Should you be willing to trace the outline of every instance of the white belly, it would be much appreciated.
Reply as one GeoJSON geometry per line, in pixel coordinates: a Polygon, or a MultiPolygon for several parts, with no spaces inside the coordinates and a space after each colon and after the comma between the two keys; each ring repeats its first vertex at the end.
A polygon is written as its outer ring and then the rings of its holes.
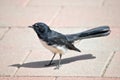
{"type": "Polygon", "coordinates": [[[51,46],[47,45],[46,42],[45,42],[42,40],[40,40],[43,46],[48,49],[52,52],[55,53],[64,54],[67,50],[68,49],[64,46],[59,46],[55,45],[51,46]]]}

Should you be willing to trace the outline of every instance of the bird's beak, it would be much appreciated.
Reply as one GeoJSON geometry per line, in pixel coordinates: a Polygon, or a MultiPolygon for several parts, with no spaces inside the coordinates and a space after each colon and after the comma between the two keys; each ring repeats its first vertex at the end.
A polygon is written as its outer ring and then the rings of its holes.
{"type": "Polygon", "coordinates": [[[28,28],[33,28],[33,26],[28,26],[28,28]]]}

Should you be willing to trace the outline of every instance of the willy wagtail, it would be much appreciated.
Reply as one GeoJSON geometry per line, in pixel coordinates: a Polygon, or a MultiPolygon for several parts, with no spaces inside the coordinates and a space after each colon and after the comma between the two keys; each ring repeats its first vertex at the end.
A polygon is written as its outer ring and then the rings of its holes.
{"type": "Polygon", "coordinates": [[[53,62],[52,64],[54,58],[57,53],[58,55],[59,53],[60,57],[58,64],[59,65],[55,68],[58,69],[59,69],[61,61],[62,54],[64,54],[68,49],[70,50],[74,50],[80,52],[82,52],[79,49],[74,46],[74,43],[75,41],[85,39],[97,37],[106,36],[110,34],[110,30],[109,26],[102,26],[95,28],[85,31],[73,34],[63,35],[65,34],[60,33],[50,29],[48,25],[44,23],[40,22],[36,23],[33,25],[28,27],[35,29],[34,30],[37,34],[37,35],[44,47],[48,49],[53,53],[54,53],[54,54],[50,62],[45,66],[49,66],[53,64],[53,62]]]}

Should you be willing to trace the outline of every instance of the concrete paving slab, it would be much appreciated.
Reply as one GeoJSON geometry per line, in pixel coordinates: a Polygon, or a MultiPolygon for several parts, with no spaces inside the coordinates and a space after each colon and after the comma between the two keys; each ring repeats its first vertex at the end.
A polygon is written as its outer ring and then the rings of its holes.
{"type": "Polygon", "coordinates": [[[0,26],[9,26],[14,27],[18,26],[21,27],[19,26],[25,27],[29,26],[35,23],[36,22],[44,22],[49,23],[49,22],[54,16],[59,9],[59,7],[51,6],[44,6],[42,7],[0,7],[0,26]]]}
{"type": "Polygon", "coordinates": [[[0,80],[120,80],[119,78],[101,78],[91,77],[93,78],[89,77],[56,77],[58,78],[54,77],[0,77],[0,80]]]}
{"type": "Polygon", "coordinates": [[[99,78],[93,77],[56,77],[58,78],[54,77],[0,77],[0,80],[120,80],[120,78],[103,78],[97,77],[99,78]]]}
{"type": "Polygon", "coordinates": [[[11,30],[5,35],[4,40],[3,38],[0,42],[0,44],[14,48],[18,49],[16,48],[25,50],[40,49],[41,47],[41,45],[38,38],[37,37],[36,33],[32,30],[34,29],[28,28],[11,28],[11,30]]]}
{"type": "Polygon", "coordinates": [[[8,30],[8,28],[0,28],[0,40],[3,39],[3,38],[5,34],[8,30]]]}
{"type": "MultiPolygon", "coordinates": [[[[65,55],[63,55],[62,65],[59,70],[55,70],[55,68],[57,64],[58,60],[56,59],[59,59],[59,56],[57,55],[54,62],[56,63],[55,65],[48,67],[43,66],[48,63],[53,55],[50,51],[43,49],[45,50],[33,50],[31,54],[25,62],[21,65],[20,66],[20,68],[17,73],[16,76],[101,76],[102,70],[107,59],[111,53],[108,51],[100,51],[102,52],[96,51],[88,51],[80,53],[72,51],[68,51],[65,55]],[[103,56],[104,53],[104,58],[103,56]],[[89,69],[88,67],[89,65],[89,69]]],[[[19,64],[13,64],[13,67],[17,67],[19,64]]]]}
{"type": "Polygon", "coordinates": [[[61,0],[50,0],[52,1],[46,0],[30,0],[28,4],[26,5],[29,6],[42,6],[40,5],[44,6],[42,5],[46,6],[44,5],[51,6],[79,6],[77,5],[82,6],[101,6],[103,2],[103,0],[90,0],[92,1],[86,0],[63,0],[65,1],[61,0]]]}
{"type": "Polygon", "coordinates": [[[28,0],[0,0],[0,6],[2,7],[6,6],[7,7],[21,7],[26,5],[24,4],[26,4],[28,0]]]}
{"type": "Polygon", "coordinates": [[[91,77],[93,78],[87,77],[58,77],[57,80],[120,80],[119,78],[101,78],[91,77]]]}
{"type": "Polygon", "coordinates": [[[76,27],[74,26],[83,27],[93,27],[103,25],[116,26],[120,26],[120,24],[119,17],[118,17],[120,13],[119,7],[118,6],[116,7],[110,7],[112,6],[106,7],[87,7],[83,6],[85,7],[71,6],[68,6],[64,7],[52,23],[51,25],[57,27],[76,27]]]}
{"type": "Polygon", "coordinates": [[[0,80],[55,80],[55,77],[0,77],[0,80]]]}
{"type": "Polygon", "coordinates": [[[105,0],[104,2],[104,6],[120,6],[120,1],[118,0],[117,1],[111,0],[105,0]]]}
{"type": "Polygon", "coordinates": [[[7,45],[5,46],[6,45],[1,45],[0,43],[0,76],[14,76],[14,75],[16,72],[18,68],[19,67],[11,67],[12,64],[16,64],[17,63],[21,64],[24,60],[27,55],[28,55],[29,51],[25,51],[20,49],[14,48],[12,48],[7,45]]]}
{"type": "Polygon", "coordinates": [[[120,64],[119,66],[120,62],[120,52],[116,52],[113,58],[106,71],[104,76],[107,77],[120,77],[120,64]]]}

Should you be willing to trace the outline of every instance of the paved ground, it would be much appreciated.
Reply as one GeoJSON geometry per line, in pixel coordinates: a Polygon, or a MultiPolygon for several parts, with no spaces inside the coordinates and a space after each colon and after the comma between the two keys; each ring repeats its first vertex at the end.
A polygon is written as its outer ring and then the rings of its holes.
{"type": "MultiPolygon", "coordinates": [[[[8,0],[0,0],[0,75],[0,79],[3,80],[14,80],[18,79],[22,80],[29,79],[42,79],[49,80],[47,79],[54,80],[70,80],[75,79],[75,80],[79,79],[84,80],[120,80],[120,25],[120,21],[119,17],[120,11],[120,1],[118,0],[62,0],[8,0]],[[62,64],[61,68],[59,70],[55,70],[56,65],[49,67],[44,67],[44,65],[48,63],[51,58],[53,54],[42,46],[37,37],[37,36],[33,30],[27,27],[27,26],[31,25],[36,22],[44,22],[51,26],[51,28],[57,31],[61,32],[65,34],[78,32],[98,26],[103,25],[109,25],[111,29],[111,33],[109,36],[105,37],[90,39],[81,41],[80,43],[75,45],[83,52],[80,53],[72,51],[68,51],[63,57],[62,64]]],[[[57,63],[59,56],[56,56],[55,61],[53,62],[57,63]]]]}

